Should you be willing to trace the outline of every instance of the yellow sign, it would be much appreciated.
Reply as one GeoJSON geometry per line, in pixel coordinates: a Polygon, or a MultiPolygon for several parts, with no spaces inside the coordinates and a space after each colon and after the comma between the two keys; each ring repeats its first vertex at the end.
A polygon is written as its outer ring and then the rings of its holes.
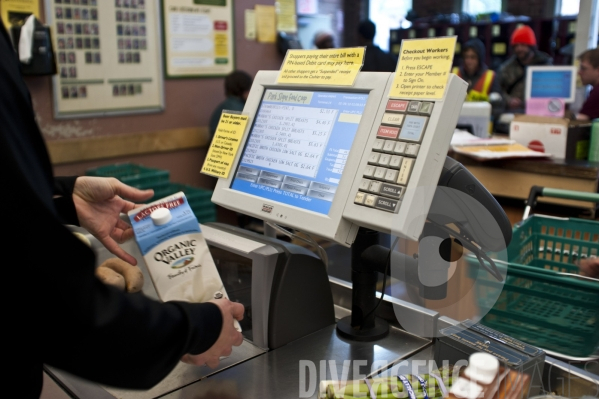
{"type": "Polygon", "coordinates": [[[221,117],[201,171],[202,173],[220,178],[226,178],[228,177],[248,121],[248,116],[246,115],[223,113],[221,117]]]}
{"type": "Polygon", "coordinates": [[[39,19],[39,0],[0,0],[0,7],[2,19],[7,30],[13,25],[24,22],[24,21],[28,15],[33,14],[39,19]]]}
{"type": "Polygon", "coordinates": [[[276,43],[276,14],[274,6],[266,5],[255,5],[255,14],[257,30],[257,41],[261,43],[276,43]]]}
{"type": "Polygon", "coordinates": [[[353,48],[330,49],[316,50],[288,50],[278,77],[278,83],[308,84],[314,84],[346,86],[352,86],[356,78],[362,67],[365,49],[364,47],[357,47],[353,48]]]}
{"type": "Polygon", "coordinates": [[[452,65],[455,51],[456,37],[447,37],[424,39],[403,40],[399,56],[399,60],[394,80],[389,95],[391,97],[408,98],[439,99],[443,97],[452,65]]]}

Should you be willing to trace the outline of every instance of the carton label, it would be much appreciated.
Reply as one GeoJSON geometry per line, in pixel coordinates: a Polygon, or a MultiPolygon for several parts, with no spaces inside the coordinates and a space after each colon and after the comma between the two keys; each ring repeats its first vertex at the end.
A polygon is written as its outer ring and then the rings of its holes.
{"type": "MultiPolygon", "coordinates": [[[[190,207],[183,192],[180,192],[151,203],[145,207],[132,210],[128,213],[134,232],[135,238],[146,265],[159,298],[163,301],[177,300],[191,302],[205,302],[213,299],[228,298],[227,294],[196,217],[190,207]],[[157,226],[152,219],[152,212],[161,208],[169,209],[171,218],[168,222],[157,226]]],[[[237,321],[236,328],[240,330],[237,321]]]]}

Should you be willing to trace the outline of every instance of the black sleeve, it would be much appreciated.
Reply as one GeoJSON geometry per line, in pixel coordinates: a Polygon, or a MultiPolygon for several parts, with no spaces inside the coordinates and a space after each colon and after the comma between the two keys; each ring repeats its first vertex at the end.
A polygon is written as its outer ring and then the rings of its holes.
{"type": "Polygon", "coordinates": [[[68,177],[54,177],[54,193],[55,197],[53,199],[56,210],[65,224],[69,224],[79,226],[79,223],[75,207],[72,196],[74,189],[74,187],[77,176],[72,176],[68,177]]]}

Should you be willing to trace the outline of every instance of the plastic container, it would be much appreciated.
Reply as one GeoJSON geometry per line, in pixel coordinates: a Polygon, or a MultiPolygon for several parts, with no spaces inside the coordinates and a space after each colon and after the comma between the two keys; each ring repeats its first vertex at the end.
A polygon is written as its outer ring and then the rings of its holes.
{"type": "Polygon", "coordinates": [[[123,163],[103,166],[86,170],[86,175],[91,176],[114,177],[118,179],[122,182],[136,188],[145,189],[151,188],[158,190],[165,187],[169,184],[170,174],[169,170],[164,170],[145,167],[141,165],[129,163],[123,163]]]}
{"type": "MultiPolygon", "coordinates": [[[[507,267],[507,277],[501,293],[495,304],[487,303],[492,299],[486,297],[486,287],[501,284],[485,273],[478,273],[479,289],[476,295],[480,305],[487,308],[493,305],[488,314],[484,316],[480,323],[525,342],[551,352],[555,356],[567,359],[590,357],[595,357],[599,344],[599,280],[580,276],[577,262],[583,258],[599,256],[599,222],[576,218],[559,218],[533,214],[515,225],[513,231],[513,238],[507,249],[507,264],[498,263],[498,267],[507,267]]],[[[544,196],[597,201],[598,195],[534,187],[531,191],[536,190],[544,196]]],[[[478,269],[471,266],[471,272],[478,269]]],[[[478,263],[474,259],[470,265],[478,263]]]]}

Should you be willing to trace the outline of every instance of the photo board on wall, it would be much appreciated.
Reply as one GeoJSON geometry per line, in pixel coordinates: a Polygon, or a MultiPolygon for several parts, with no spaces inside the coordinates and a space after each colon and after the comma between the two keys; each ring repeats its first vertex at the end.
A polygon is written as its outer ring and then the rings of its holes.
{"type": "Polygon", "coordinates": [[[159,112],[164,109],[164,89],[159,7],[159,0],[46,0],[46,23],[51,26],[58,73],[53,78],[54,116],[58,119],[140,113],[159,112]]]}

